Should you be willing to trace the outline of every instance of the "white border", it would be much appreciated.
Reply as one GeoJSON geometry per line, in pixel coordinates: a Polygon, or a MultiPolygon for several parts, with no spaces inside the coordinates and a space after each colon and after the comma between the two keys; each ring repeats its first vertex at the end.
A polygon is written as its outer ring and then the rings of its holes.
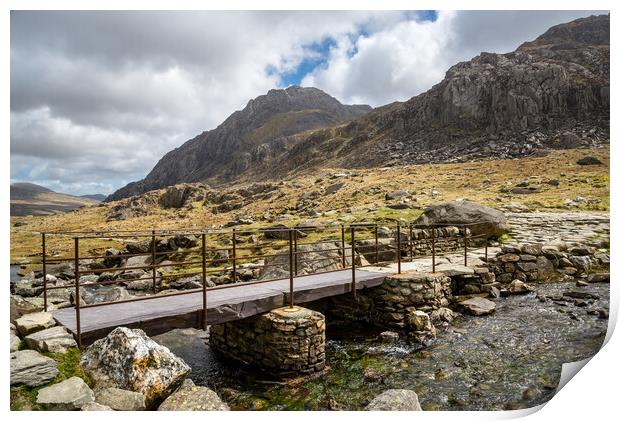
{"type": "MultiPolygon", "coordinates": [[[[171,1],[153,0],[146,2],[114,0],[62,0],[53,2],[44,0],[4,0],[0,23],[3,51],[3,65],[0,70],[4,87],[1,105],[2,115],[2,145],[4,149],[2,170],[5,181],[2,190],[5,215],[5,222],[2,226],[3,238],[1,245],[5,263],[0,266],[1,279],[8,285],[9,228],[8,230],[10,163],[9,143],[10,101],[10,10],[46,10],[50,9],[67,10],[117,10],[152,9],[218,10],[291,9],[303,10],[312,9],[334,10],[347,9],[371,10],[388,9],[448,10],[453,9],[486,10],[582,10],[589,9],[610,10],[613,16],[618,2],[606,1],[590,1],[586,2],[526,0],[516,1],[476,1],[458,2],[446,0],[427,1],[385,0],[358,0],[354,2],[331,0],[299,1],[270,0],[261,2],[249,0],[212,1],[182,0],[171,1]]],[[[619,397],[614,385],[618,382],[620,351],[619,340],[611,335],[617,319],[618,307],[618,289],[612,280],[612,299],[610,309],[610,324],[605,346],[554,398],[541,408],[520,411],[498,412],[456,412],[392,413],[379,415],[395,420],[412,418],[421,419],[438,418],[452,420],[506,419],[519,417],[534,412],[530,419],[546,419],[551,417],[564,420],[612,419],[619,397]]],[[[179,417],[196,419],[213,418],[240,419],[250,416],[254,419],[333,417],[341,418],[358,417],[376,418],[378,414],[356,412],[352,413],[273,413],[232,413],[179,413],[175,414],[155,413],[133,413],[131,417],[179,417]]],[[[36,417],[72,419],[87,416],[82,413],[47,413],[10,413],[11,419],[28,419],[36,417]]],[[[611,188],[612,244],[619,244],[615,221],[617,199],[614,189],[616,178],[612,170],[611,188]]],[[[4,375],[2,402],[6,412],[9,408],[8,357],[2,368],[4,375]]],[[[615,108],[617,93],[616,84],[611,83],[611,110],[615,108]]],[[[612,273],[618,273],[617,252],[612,249],[612,273]]],[[[614,27],[615,17],[612,16],[611,45],[615,47],[617,39],[614,27]]],[[[617,67],[616,54],[612,51],[612,79],[617,67]]],[[[616,169],[617,157],[616,148],[612,146],[612,167],[616,169]]],[[[96,418],[108,418],[110,414],[92,412],[88,416],[96,418]]],[[[612,120],[611,128],[612,138],[615,131],[616,121],[612,120]]],[[[6,350],[9,337],[3,336],[3,342],[6,350]]],[[[9,292],[2,290],[6,298],[9,292]]]]}

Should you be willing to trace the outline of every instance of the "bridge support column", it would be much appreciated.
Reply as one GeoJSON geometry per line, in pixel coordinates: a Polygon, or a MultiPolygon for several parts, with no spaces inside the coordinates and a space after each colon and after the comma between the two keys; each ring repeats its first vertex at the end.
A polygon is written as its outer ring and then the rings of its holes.
{"type": "Polygon", "coordinates": [[[276,377],[287,378],[316,373],[322,371],[325,367],[325,318],[323,314],[306,308],[296,307],[292,309],[285,307],[246,319],[212,326],[210,332],[210,346],[216,352],[226,357],[248,364],[276,377]]]}

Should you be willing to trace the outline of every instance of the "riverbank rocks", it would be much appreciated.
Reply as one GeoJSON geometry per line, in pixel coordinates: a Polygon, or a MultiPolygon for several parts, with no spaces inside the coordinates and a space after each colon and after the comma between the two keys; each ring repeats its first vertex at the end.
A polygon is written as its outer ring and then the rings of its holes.
{"type": "Polygon", "coordinates": [[[516,280],[524,282],[542,282],[573,281],[580,278],[585,280],[588,276],[588,272],[594,267],[608,267],[607,254],[597,252],[595,248],[584,246],[575,246],[567,248],[565,244],[557,243],[555,244],[530,244],[503,246],[497,256],[488,258],[489,268],[495,275],[498,282],[502,284],[509,284],[516,280]]]}
{"type": "Polygon", "coordinates": [[[51,328],[36,332],[25,337],[24,340],[26,344],[30,349],[34,349],[41,352],[62,353],[66,353],[69,348],[76,347],[78,346],[72,335],[63,326],[56,326],[51,328]]]}
{"type": "Polygon", "coordinates": [[[85,372],[93,379],[97,388],[106,387],[114,387],[142,393],[145,397],[146,406],[150,407],[164,399],[178,387],[189,373],[191,369],[184,361],[173,354],[165,347],[148,338],[142,330],[120,327],[115,329],[105,338],[95,341],[82,355],[80,363],[85,372]]]}
{"type": "Polygon", "coordinates": [[[36,312],[27,314],[15,320],[14,323],[19,333],[22,337],[38,331],[46,329],[51,327],[56,324],[51,314],[46,312],[36,312]]]}
{"type": "Polygon", "coordinates": [[[21,340],[15,334],[11,333],[10,336],[10,351],[11,353],[17,351],[19,348],[20,343],[21,345],[21,340]]]}
{"type": "Polygon", "coordinates": [[[89,402],[85,404],[79,409],[82,411],[112,411],[112,410],[109,406],[102,405],[96,402],[89,402]]]}
{"type": "Polygon", "coordinates": [[[260,315],[237,321],[211,326],[210,335],[210,347],[218,353],[226,357],[249,364],[277,377],[286,378],[321,372],[325,367],[325,316],[319,312],[299,307],[290,308],[284,307],[260,315]]]}
{"type": "Polygon", "coordinates": [[[469,227],[472,235],[484,235],[488,238],[500,236],[510,231],[506,216],[500,211],[466,200],[461,200],[431,205],[425,209],[424,213],[413,223],[422,225],[439,224],[452,225],[475,224],[469,227]]]}
{"type": "Polygon", "coordinates": [[[367,411],[422,411],[417,395],[413,390],[399,389],[390,389],[380,394],[371,401],[366,408],[367,411]]]}
{"type": "Polygon", "coordinates": [[[112,387],[113,388],[106,388],[98,389],[95,394],[95,399],[97,403],[118,411],[136,411],[145,410],[146,408],[145,398],[141,393],[112,387]]]}
{"type": "Polygon", "coordinates": [[[16,385],[25,385],[33,387],[42,385],[47,383],[54,379],[59,373],[56,362],[51,358],[44,356],[33,350],[23,350],[14,352],[10,354],[10,382],[11,386],[16,385]]]}
{"type": "Polygon", "coordinates": [[[94,401],[94,393],[84,381],[78,377],[72,377],[61,382],[44,388],[39,391],[37,397],[37,403],[46,409],[64,411],[79,410],[83,406],[94,401]]]}
{"type": "Polygon", "coordinates": [[[484,298],[478,297],[474,297],[461,302],[460,301],[459,305],[464,311],[475,316],[480,316],[490,314],[495,311],[496,305],[494,302],[484,298]]]}
{"type": "Polygon", "coordinates": [[[535,290],[531,286],[519,280],[513,280],[510,284],[506,289],[502,291],[502,294],[507,295],[515,295],[526,294],[535,290]]]}
{"type": "Polygon", "coordinates": [[[196,386],[192,380],[186,379],[178,390],[172,394],[159,406],[158,411],[229,411],[228,405],[223,402],[214,391],[206,387],[196,386]]]}

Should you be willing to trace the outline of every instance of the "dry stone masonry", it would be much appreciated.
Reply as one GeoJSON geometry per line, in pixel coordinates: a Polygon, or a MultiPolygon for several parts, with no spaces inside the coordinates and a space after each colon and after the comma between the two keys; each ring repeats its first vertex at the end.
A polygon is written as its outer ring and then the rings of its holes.
{"type": "Polygon", "coordinates": [[[280,308],[263,314],[239,321],[216,325],[211,327],[210,346],[217,352],[227,357],[252,365],[269,373],[281,377],[292,377],[320,372],[325,368],[325,318],[322,313],[304,308],[295,307],[293,312],[286,308],[280,308]]]}

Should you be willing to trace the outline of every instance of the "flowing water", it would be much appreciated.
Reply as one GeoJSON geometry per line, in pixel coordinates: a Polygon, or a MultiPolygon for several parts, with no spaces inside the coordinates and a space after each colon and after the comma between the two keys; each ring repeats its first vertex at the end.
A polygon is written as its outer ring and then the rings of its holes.
{"type": "Polygon", "coordinates": [[[403,341],[392,344],[383,344],[377,340],[377,331],[360,326],[343,331],[329,330],[326,352],[329,371],[319,377],[284,385],[242,368],[235,368],[235,363],[219,361],[194,332],[192,340],[171,337],[162,341],[193,367],[192,377],[195,382],[214,388],[233,409],[310,410],[343,409],[360,410],[375,396],[388,389],[411,389],[417,391],[423,410],[496,410],[521,408],[538,405],[550,399],[555,392],[560,376],[562,363],[584,359],[595,354],[602,345],[607,327],[606,313],[609,307],[609,284],[595,284],[579,288],[572,283],[536,285],[536,293],[499,299],[495,315],[483,317],[461,316],[448,327],[440,330],[433,344],[425,348],[403,341]],[[590,299],[562,301],[562,293],[574,290],[591,293],[590,299]]]}
{"type": "Polygon", "coordinates": [[[10,282],[12,283],[19,282],[21,278],[21,277],[18,273],[20,269],[20,265],[15,265],[11,264],[10,267],[10,282]]]}

